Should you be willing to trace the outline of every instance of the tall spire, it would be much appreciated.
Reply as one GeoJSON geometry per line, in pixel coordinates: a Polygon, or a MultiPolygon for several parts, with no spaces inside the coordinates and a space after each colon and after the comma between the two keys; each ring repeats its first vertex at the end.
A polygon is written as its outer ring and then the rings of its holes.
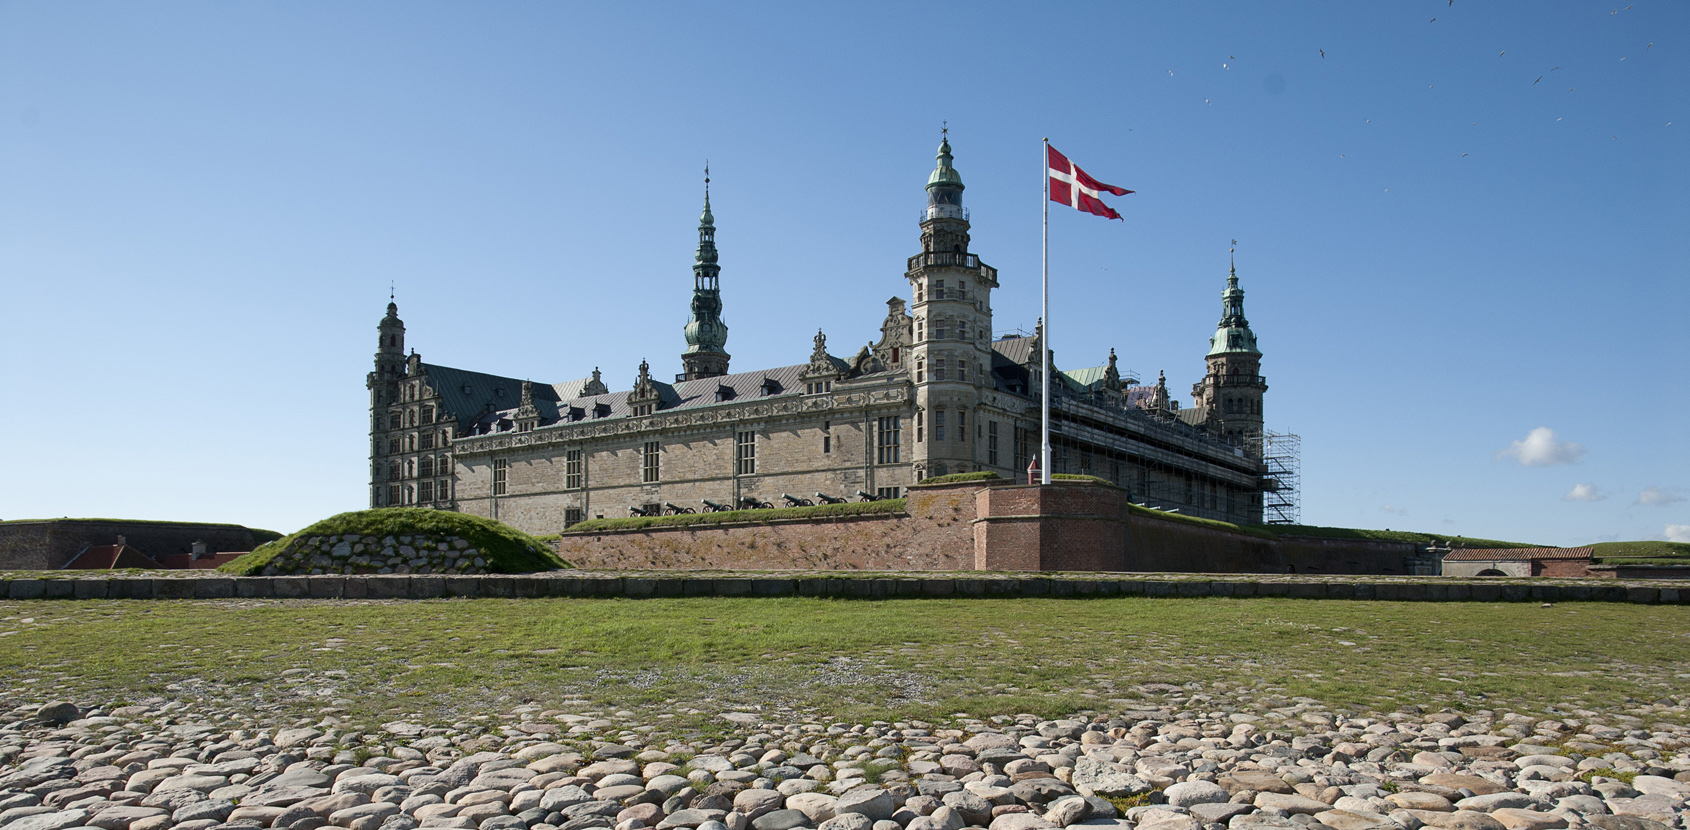
{"type": "Polygon", "coordinates": [[[1209,355],[1228,353],[1259,353],[1254,335],[1245,316],[1244,307],[1244,291],[1240,288],[1236,271],[1234,246],[1229,252],[1229,275],[1226,288],[1223,292],[1223,315],[1211,340],[1209,355]]]}
{"type": "Polygon", "coordinates": [[[965,188],[960,175],[953,165],[953,155],[948,140],[948,126],[942,132],[942,140],[936,156],[937,163],[927,182],[928,204],[926,215],[928,219],[943,217],[954,218],[966,218],[962,208],[962,193],[965,188]]]}
{"type": "Polygon", "coordinates": [[[699,239],[694,265],[695,287],[691,305],[691,318],[684,331],[688,348],[683,352],[684,380],[727,374],[729,356],[725,351],[728,329],[721,317],[722,303],[720,295],[718,254],[714,238],[716,230],[709,195],[709,167],[706,161],[704,181],[704,205],[698,229],[699,239]]]}

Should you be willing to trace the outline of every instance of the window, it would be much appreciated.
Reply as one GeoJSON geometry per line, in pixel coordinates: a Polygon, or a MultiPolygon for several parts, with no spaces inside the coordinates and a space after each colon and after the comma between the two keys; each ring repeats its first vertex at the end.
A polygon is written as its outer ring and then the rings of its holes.
{"type": "Polygon", "coordinates": [[[388,429],[398,429],[402,428],[402,419],[400,414],[396,412],[390,415],[388,421],[388,429]]]}
{"type": "Polygon", "coordinates": [[[989,421],[987,425],[988,451],[988,464],[992,466],[999,466],[999,433],[998,435],[999,425],[997,421],[989,421]]]}
{"type": "Polygon", "coordinates": [[[810,382],[806,383],[806,394],[817,394],[831,392],[832,381],[820,381],[818,382],[810,382]]]}
{"type": "Polygon", "coordinates": [[[933,299],[938,300],[942,300],[946,298],[945,288],[945,284],[944,280],[935,280],[933,290],[933,299]]]}
{"type": "Polygon", "coordinates": [[[418,476],[426,478],[434,476],[434,458],[431,456],[425,456],[420,459],[418,467],[418,476]]]}
{"type": "Polygon", "coordinates": [[[1013,438],[1014,442],[1014,468],[1019,471],[1028,468],[1031,460],[1029,450],[1029,436],[1030,430],[1021,426],[1015,426],[1013,438]]]}
{"type": "Polygon", "coordinates": [[[398,504],[400,499],[400,489],[398,485],[390,485],[387,487],[385,505],[392,506],[398,504]]]}
{"type": "Polygon", "coordinates": [[[916,340],[920,340],[923,339],[924,329],[924,320],[917,318],[915,326],[916,340]]]}
{"type": "Polygon", "coordinates": [[[756,473],[756,435],[754,431],[742,431],[736,432],[735,449],[735,475],[751,475],[756,473]]]}
{"type": "Polygon", "coordinates": [[[434,421],[434,407],[431,405],[426,405],[421,408],[421,423],[424,425],[432,424],[434,421]]]}
{"type": "Polygon", "coordinates": [[[643,444],[642,451],[642,481],[646,483],[654,483],[660,481],[660,441],[648,441],[643,444]]]}
{"type": "Polygon", "coordinates": [[[956,337],[960,340],[968,340],[966,321],[958,320],[956,327],[956,337]]]}
{"type": "Polygon", "coordinates": [[[653,414],[655,407],[655,403],[636,404],[633,408],[633,415],[637,417],[648,416],[653,414]]]}
{"type": "Polygon", "coordinates": [[[959,300],[967,298],[967,282],[959,279],[957,287],[956,296],[959,300]]]}
{"type": "Polygon", "coordinates": [[[966,361],[962,360],[957,360],[957,381],[966,381],[967,377],[966,366],[966,361]]]}
{"type": "Polygon", "coordinates": [[[565,489],[581,489],[584,483],[582,450],[577,449],[566,451],[565,464],[565,489]]]}
{"type": "Polygon", "coordinates": [[[831,454],[831,421],[824,421],[822,426],[823,438],[822,452],[825,454],[831,454]]]}
{"type": "Polygon", "coordinates": [[[435,434],[431,432],[424,432],[419,437],[419,441],[418,448],[422,450],[430,450],[434,448],[435,442],[435,434]]]}
{"type": "Polygon", "coordinates": [[[396,437],[388,439],[387,450],[388,454],[398,454],[401,450],[401,441],[396,437]]]}
{"type": "Polygon", "coordinates": [[[942,318],[934,320],[934,339],[942,340],[947,338],[947,321],[942,318]]]}
{"type": "Polygon", "coordinates": [[[418,484],[418,499],[419,503],[428,503],[434,501],[434,490],[432,481],[423,481],[418,484]]]}
{"type": "Polygon", "coordinates": [[[946,362],[944,358],[937,358],[934,360],[933,375],[933,380],[938,381],[944,381],[946,376],[945,367],[946,362]]]}
{"type": "Polygon", "coordinates": [[[496,459],[493,463],[493,492],[494,496],[506,494],[508,482],[508,459],[496,459]]]}
{"type": "MultiPolygon", "coordinates": [[[[887,416],[878,419],[877,445],[877,463],[884,464],[898,463],[900,459],[900,448],[901,416],[887,416]]],[[[918,412],[918,424],[920,416],[918,412]]]]}
{"type": "Polygon", "coordinates": [[[535,422],[526,420],[519,423],[517,432],[527,432],[532,431],[535,427],[535,422]]]}
{"type": "Polygon", "coordinates": [[[900,347],[893,347],[890,352],[890,363],[895,364],[900,362],[900,347]]]}
{"type": "Polygon", "coordinates": [[[945,410],[935,410],[933,427],[934,439],[937,443],[945,441],[945,427],[946,415],[945,410]]]}
{"type": "Polygon", "coordinates": [[[450,494],[450,480],[442,479],[436,483],[435,494],[436,501],[449,501],[451,497],[450,494]]]}
{"type": "Polygon", "coordinates": [[[924,442],[924,413],[920,411],[916,411],[916,438],[918,444],[924,442]]]}
{"type": "Polygon", "coordinates": [[[583,521],[583,510],[580,508],[565,508],[564,515],[564,524],[565,528],[583,521]]]}
{"type": "Polygon", "coordinates": [[[925,382],[925,361],[921,359],[917,359],[916,364],[916,382],[921,383],[925,382]]]}
{"type": "Polygon", "coordinates": [[[896,499],[901,497],[901,488],[897,487],[881,487],[877,489],[877,498],[884,500],[887,499],[896,499]]]}

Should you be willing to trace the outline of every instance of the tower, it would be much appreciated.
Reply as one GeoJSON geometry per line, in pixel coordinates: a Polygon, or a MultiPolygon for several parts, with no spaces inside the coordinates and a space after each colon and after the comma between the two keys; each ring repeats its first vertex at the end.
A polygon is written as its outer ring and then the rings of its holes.
{"type": "Polygon", "coordinates": [[[914,337],[909,350],[909,370],[915,386],[916,408],[914,459],[918,478],[979,469],[979,408],[982,385],[989,385],[991,322],[990,291],[998,286],[995,270],[968,251],[970,222],[961,201],[965,185],[954,167],[947,131],[938,150],[937,164],[926,185],[927,203],[921,223],[921,253],[909,259],[907,274],[913,297],[914,337]]]}
{"type": "Polygon", "coordinates": [[[397,314],[397,305],[390,299],[385,316],[378,322],[378,345],[374,359],[374,371],[370,374],[367,385],[372,395],[371,402],[373,407],[395,401],[398,381],[406,375],[405,339],[405,326],[397,314]]]}
{"type": "Polygon", "coordinates": [[[720,295],[718,255],[714,240],[715,228],[710,205],[708,167],[706,165],[704,207],[699,226],[699,241],[694,263],[695,289],[691,304],[691,319],[684,329],[687,347],[682,356],[684,367],[683,381],[727,375],[730,356],[725,350],[728,328],[721,318],[722,304],[720,295]]]}
{"type": "Polygon", "coordinates": [[[1263,398],[1267,386],[1260,373],[1261,353],[1244,313],[1244,293],[1240,287],[1233,262],[1223,295],[1223,316],[1211,338],[1211,347],[1206,355],[1207,373],[1194,392],[1198,405],[1203,408],[1205,425],[1212,433],[1229,441],[1241,444],[1263,429],[1263,398]]]}

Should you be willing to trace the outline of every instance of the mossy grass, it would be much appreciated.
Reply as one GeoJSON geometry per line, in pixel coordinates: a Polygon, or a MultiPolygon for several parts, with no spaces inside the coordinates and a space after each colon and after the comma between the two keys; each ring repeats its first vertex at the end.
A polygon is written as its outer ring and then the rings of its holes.
{"type": "Polygon", "coordinates": [[[761,523],[777,520],[896,514],[906,512],[907,501],[901,498],[874,501],[823,505],[684,514],[668,516],[591,519],[570,526],[563,534],[569,534],[635,530],[646,528],[722,524],[748,522],[761,523]]]}
{"type": "Polygon", "coordinates": [[[1690,543],[1659,541],[1626,541],[1591,544],[1593,558],[1604,563],[1613,564],[1651,563],[1676,564],[1673,560],[1690,561],[1690,543]]]}
{"type": "MultiPolygon", "coordinates": [[[[1684,691],[1676,675],[1690,660],[1690,637],[1655,637],[1638,649],[1637,632],[1690,632],[1690,607],[1612,603],[1446,603],[1259,598],[927,599],[859,601],[809,597],[665,599],[456,599],[406,601],[52,600],[1,602],[0,641],[0,696],[19,702],[50,694],[72,700],[138,700],[157,695],[253,706],[277,719],[318,718],[327,701],[351,724],[410,719],[448,723],[474,715],[498,716],[525,703],[572,712],[629,710],[668,733],[726,728],[718,713],[755,710],[777,724],[816,716],[853,720],[944,720],[959,712],[975,717],[1155,708],[1140,685],[1198,683],[1206,695],[1247,694],[1259,706],[1304,695],[1329,708],[1388,713],[1405,704],[1551,716],[1570,707],[1617,713],[1684,691]],[[301,694],[277,695],[280,675],[303,668],[301,694]]],[[[1683,708],[1653,706],[1647,722],[1685,723],[1683,708]]],[[[1292,717],[1273,728],[1296,730],[1301,724],[1292,717]]]]}
{"type": "Polygon", "coordinates": [[[1001,476],[994,472],[986,471],[977,472],[957,473],[923,479],[917,483],[923,485],[981,481],[1002,480],[1001,476]]]}
{"type": "Polygon", "coordinates": [[[1301,525],[1271,525],[1266,527],[1279,537],[1295,536],[1321,538],[1354,539],[1413,542],[1419,544],[1448,544],[1456,547],[1475,548],[1518,548],[1541,547],[1535,544],[1442,534],[1434,534],[1405,531],[1329,527],[1301,525]]]}
{"type": "Polygon", "coordinates": [[[1107,479],[1097,476],[1085,474],[1051,474],[1052,481],[1085,481],[1117,489],[1122,489],[1115,483],[1107,479]]]}
{"type": "Polygon", "coordinates": [[[314,537],[352,535],[378,538],[424,535],[435,536],[456,536],[466,540],[488,561],[488,569],[495,573],[526,573],[570,567],[545,542],[494,520],[462,513],[426,509],[401,507],[375,509],[338,514],[260,546],[250,553],[221,566],[220,571],[240,575],[257,575],[275,558],[298,541],[314,537]]]}
{"type": "Polygon", "coordinates": [[[1237,533],[1267,540],[1278,540],[1278,536],[1262,526],[1242,525],[1159,510],[1133,505],[1129,505],[1129,511],[1133,514],[1161,520],[1188,524],[1217,530],[1237,533]]]}

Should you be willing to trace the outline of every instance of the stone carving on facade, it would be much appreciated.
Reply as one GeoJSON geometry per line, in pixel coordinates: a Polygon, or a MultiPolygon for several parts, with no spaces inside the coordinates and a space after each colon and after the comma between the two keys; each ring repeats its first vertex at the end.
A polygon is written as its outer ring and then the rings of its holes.
{"type": "Polygon", "coordinates": [[[587,382],[582,391],[582,396],[592,396],[609,394],[610,389],[602,382],[601,372],[599,367],[595,367],[592,372],[591,379],[587,382]]]}

